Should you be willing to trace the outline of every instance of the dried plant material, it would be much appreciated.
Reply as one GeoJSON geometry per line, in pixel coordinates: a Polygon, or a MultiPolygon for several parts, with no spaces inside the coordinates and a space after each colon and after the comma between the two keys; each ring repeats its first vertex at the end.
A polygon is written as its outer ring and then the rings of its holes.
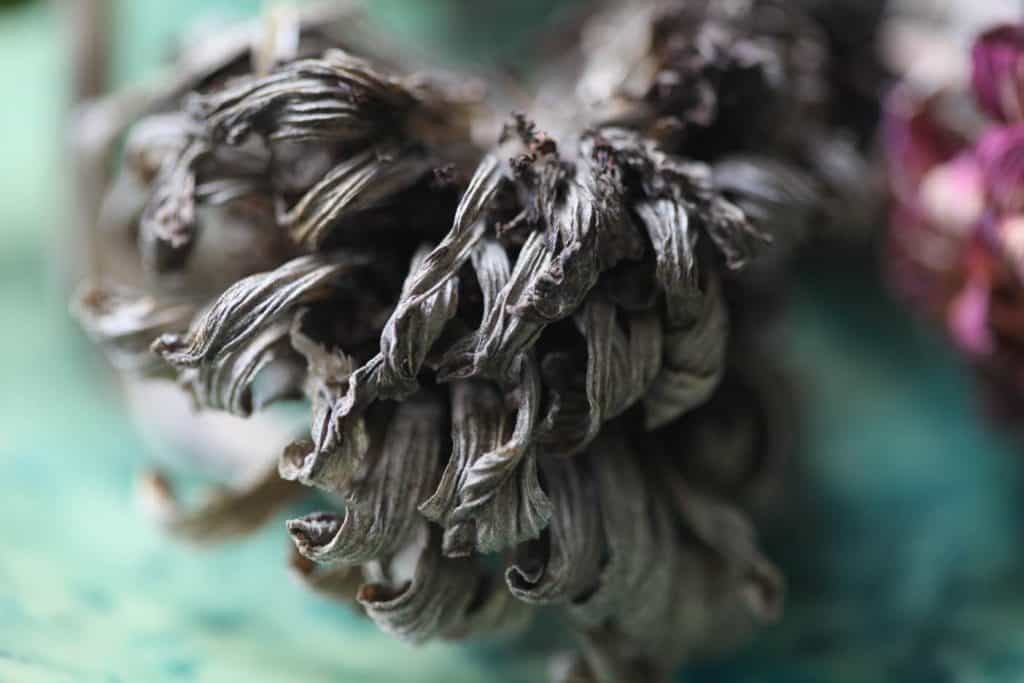
{"type": "Polygon", "coordinates": [[[290,548],[289,565],[292,575],[304,586],[310,590],[329,599],[337,600],[354,606],[359,588],[363,583],[362,572],[359,567],[347,565],[322,566],[302,555],[293,544],[290,548]]]}
{"type": "Polygon", "coordinates": [[[290,324],[285,321],[266,328],[237,350],[219,355],[214,362],[186,368],[179,373],[178,381],[188,389],[198,409],[221,410],[244,418],[278,400],[295,396],[300,392],[302,377],[296,355],[289,342],[290,324]],[[263,371],[268,370],[273,363],[282,366],[271,382],[258,388],[254,386],[263,371]]]}
{"type": "Polygon", "coordinates": [[[419,509],[426,517],[445,527],[443,550],[447,556],[465,556],[476,550],[485,553],[499,551],[538,536],[550,518],[550,503],[539,485],[535,461],[530,442],[539,402],[539,378],[532,361],[523,365],[524,380],[520,387],[519,410],[513,419],[506,407],[503,395],[487,383],[468,379],[455,383],[452,392],[452,453],[437,490],[419,509]]]}
{"type": "Polygon", "coordinates": [[[278,478],[276,471],[269,470],[240,489],[213,492],[204,503],[192,510],[182,509],[167,478],[159,472],[149,472],[139,480],[138,493],[144,510],[167,532],[195,543],[206,544],[225,540],[246,534],[262,526],[286,505],[302,495],[302,487],[278,478]]]}
{"type": "Polygon", "coordinates": [[[359,590],[358,599],[370,618],[383,630],[410,642],[420,642],[434,638],[461,638],[468,635],[493,634],[514,632],[525,627],[532,615],[531,607],[514,599],[500,582],[496,582],[480,569],[475,560],[467,558],[449,559],[441,555],[438,536],[434,533],[418,558],[412,580],[401,585],[379,584],[366,584],[359,590]]]}
{"type": "Polygon", "coordinates": [[[410,541],[420,521],[415,512],[416,505],[433,489],[440,466],[442,410],[438,400],[420,399],[405,402],[399,405],[376,452],[371,448],[365,459],[363,472],[358,473],[346,498],[346,511],[343,519],[326,512],[288,521],[288,529],[300,552],[316,562],[357,565],[389,557],[410,541]]]}
{"type": "Polygon", "coordinates": [[[259,333],[262,326],[280,319],[281,315],[299,306],[329,294],[331,285],[352,269],[366,262],[365,258],[346,254],[301,257],[283,265],[275,271],[251,276],[240,281],[231,287],[198,317],[185,335],[163,334],[153,345],[153,350],[174,366],[183,368],[196,367],[205,362],[215,361],[221,356],[237,348],[259,333]]]}
{"type": "MultiPolygon", "coordinates": [[[[780,267],[800,242],[862,202],[856,151],[830,123],[826,36],[809,16],[776,0],[671,3],[636,0],[590,20],[581,45],[566,45],[579,71],[544,75],[561,87],[558,108],[526,100],[523,112],[487,111],[484,91],[462,78],[403,71],[401,61],[358,57],[349,40],[305,11],[273,15],[261,30],[178,73],[164,103],[129,133],[123,167],[102,212],[110,257],[130,255],[117,271],[136,294],[88,293],[77,304],[84,325],[124,365],[177,378],[199,408],[249,416],[275,401],[303,396],[309,404],[309,433],[281,452],[276,473],[289,492],[316,486],[338,507],[288,521],[294,574],[313,590],[357,604],[381,628],[407,640],[461,639],[523,627],[538,604],[554,606],[576,629],[582,652],[567,674],[594,681],[662,680],[681,662],[732,641],[779,614],[782,578],[757,549],[753,529],[741,509],[775,476],[786,441],[771,441],[782,419],[765,405],[778,398],[738,373],[752,328],[746,309],[757,305],[747,267],[780,267]]],[[[188,535],[215,537],[259,518],[251,506],[274,507],[277,498],[256,488],[194,513],[182,513],[157,480],[153,497],[168,523],[188,535]]]]}
{"type": "Polygon", "coordinates": [[[196,307],[186,302],[162,301],[143,292],[85,284],[78,290],[72,305],[72,312],[92,339],[104,349],[110,362],[119,370],[143,374],[159,374],[167,366],[149,352],[150,345],[161,335],[186,326],[196,312],[196,307]]]}
{"type": "Polygon", "coordinates": [[[309,249],[316,249],[325,241],[332,228],[345,218],[385,203],[420,180],[431,168],[431,160],[416,151],[387,147],[367,149],[344,160],[308,191],[293,208],[278,216],[278,223],[286,228],[295,242],[309,249]]]}

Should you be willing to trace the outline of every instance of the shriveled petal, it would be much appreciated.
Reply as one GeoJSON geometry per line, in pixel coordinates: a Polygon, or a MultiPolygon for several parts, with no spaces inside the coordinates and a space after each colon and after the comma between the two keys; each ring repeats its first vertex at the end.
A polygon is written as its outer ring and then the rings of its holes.
{"type": "Polygon", "coordinates": [[[775,245],[791,249],[807,237],[819,207],[820,190],[809,176],[790,164],[767,157],[747,156],[727,158],[713,165],[715,188],[726,195],[741,209],[748,220],[762,233],[771,237],[775,245]]]}
{"type": "Polygon", "coordinates": [[[985,32],[978,37],[972,49],[972,85],[978,105],[989,115],[1003,122],[1015,123],[1024,121],[1024,23],[1000,25],[985,32]]]}
{"type": "Polygon", "coordinates": [[[710,278],[698,310],[690,323],[666,327],[664,332],[662,368],[644,397],[647,429],[654,429],[669,422],[707,399],[718,384],[724,370],[728,318],[721,292],[721,286],[715,278],[710,278]]]}
{"type": "Polygon", "coordinates": [[[436,638],[459,638],[517,631],[524,627],[532,617],[532,607],[512,598],[503,584],[482,571],[476,560],[467,558],[451,559],[442,556],[439,534],[435,533],[419,556],[412,581],[403,585],[367,584],[360,589],[358,599],[370,618],[383,630],[410,642],[421,642],[436,638]]]}
{"type": "Polygon", "coordinates": [[[307,334],[303,326],[308,314],[306,308],[296,316],[291,329],[291,346],[305,357],[307,365],[307,377],[304,390],[312,405],[311,441],[304,439],[293,442],[282,453],[279,463],[279,472],[283,478],[317,486],[332,492],[346,492],[360,467],[369,446],[369,435],[362,415],[340,415],[336,410],[336,406],[347,390],[355,364],[352,358],[339,349],[327,349],[307,334]]]}
{"type": "Polygon", "coordinates": [[[366,262],[363,256],[343,253],[302,256],[286,263],[275,270],[250,276],[234,284],[227,290],[193,322],[187,334],[163,334],[153,345],[153,349],[176,368],[194,367],[211,362],[219,355],[236,349],[271,324],[301,305],[327,296],[340,278],[366,262]]]}
{"type": "Polygon", "coordinates": [[[278,220],[296,243],[310,250],[318,249],[341,221],[360,212],[383,204],[414,184],[432,167],[431,159],[421,153],[396,147],[383,146],[368,148],[343,160],[303,196],[294,207],[278,216],[278,220]]]}
{"type": "Polygon", "coordinates": [[[366,137],[377,128],[394,123],[394,119],[414,106],[415,98],[399,81],[376,70],[370,63],[339,50],[330,50],[322,58],[295,61],[266,76],[243,78],[223,90],[208,95],[194,96],[189,103],[189,112],[205,124],[207,134],[213,142],[234,145],[244,142],[252,132],[274,141],[307,139],[356,140],[366,137]]]}
{"type": "MultiPolygon", "coordinates": [[[[560,369],[550,364],[547,369],[553,382],[551,404],[539,436],[543,443],[560,454],[569,455],[584,449],[595,437],[603,424],[621,414],[642,398],[660,371],[663,356],[661,322],[655,311],[636,312],[628,315],[628,336],[621,328],[617,320],[615,308],[602,293],[595,293],[587,301],[577,319],[577,324],[586,342],[586,371],[581,385],[579,375],[566,366],[560,369]],[[585,396],[585,411],[580,397],[585,396]],[[559,378],[559,370],[568,373],[559,378]]],[[[553,357],[549,363],[565,362],[553,357]]]]}
{"type": "Polygon", "coordinates": [[[699,233],[690,223],[686,205],[675,199],[665,198],[643,199],[635,204],[634,208],[649,237],[655,256],[657,281],[673,304],[693,297],[698,284],[696,249],[699,233]]]}
{"type": "Polygon", "coordinates": [[[363,582],[363,573],[358,566],[342,565],[322,566],[302,555],[294,545],[290,550],[289,567],[292,575],[305,587],[319,595],[345,603],[355,605],[358,591],[363,582]]]}
{"type": "Polygon", "coordinates": [[[301,554],[318,562],[360,564],[392,555],[411,539],[421,520],[416,506],[434,489],[439,472],[442,437],[443,413],[439,400],[425,396],[400,403],[376,452],[372,447],[363,464],[364,472],[358,475],[346,497],[347,508],[343,519],[331,513],[319,513],[288,521],[288,529],[301,554]]]}
{"type": "Polygon", "coordinates": [[[289,341],[290,322],[284,321],[272,325],[232,352],[218,355],[213,362],[203,364],[196,368],[187,368],[179,375],[179,382],[189,390],[197,406],[202,409],[222,410],[244,418],[277,400],[295,396],[301,391],[303,372],[289,341]],[[277,369],[265,386],[255,387],[262,372],[277,369]]]}
{"type": "MultiPolygon", "coordinates": [[[[517,315],[514,310],[524,301],[528,289],[550,263],[550,256],[542,233],[534,232],[520,250],[510,275],[493,300],[493,304],[485,308],[481,325],[472,338],[457,345],[441,360],[440,377],[446,380],[476,376],[490,378],[503,383],[515,383],[525,354],[544,329],[545,323],[517,315]]],[[[501,258],[493,254],[490,258],[501,258]]]]}
{"type": "Polygon", "coordinates": [[[517,402],[519,407],[514,424],[500,392],[490,383],[472,380],[456,382],[452,388],[452,436],[453,450],[436,492],[419,507],[424,515],[445,527],[444,550],[448,556],[467,555],[475,549],[480,552],[494,552],[539,536],[551,516],[551,503],[540,487],[532,445],[533,431],[540,400],[539,376],[531,360],[525,364],[517,402]]]}
{"type": "Polygon", "coordinates": [[[551,458],[542,462],[542,471],[552,506],[552,513],[549,531],[539,539],[525,544],[518,550],[516,563],[506,571],[506,580],[513,595],[526,602],[540,604],[567,604],[580,598],[596,585],[605,546],[596,486],[587,459],[566,460],[551,458]]]}
{"type": "Polygon", "coordinates": [[[160,358],[150,352],[149,347],[161,334],[185,327],[196,313],[195,306],[186,302],[164,301],[140,291],[108,288],[88,282],[78,290],[72,303],[72,312],[90,337],[102,347],[113,365],[121,370],[146,374],[158,373],[167,367],[160,358]]]}
{"type": "Polygon", "coordinates": [[[156,273],[181,268],[194,243],[196,230],[196,208],[197,164],[211,151],[203,141],[192,141],[182,145],[176,154],[169,155],[162,163],[149,199],[141,217],[138,240],[144,264],[156,273]]]}

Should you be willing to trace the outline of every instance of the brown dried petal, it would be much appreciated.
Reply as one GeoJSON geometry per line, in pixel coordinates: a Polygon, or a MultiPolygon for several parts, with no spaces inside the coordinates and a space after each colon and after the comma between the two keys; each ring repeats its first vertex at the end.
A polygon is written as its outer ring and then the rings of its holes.
{"type": "Polygon", "coordinates": [[[355,605],[358,591],[363,582],[363,574],[359,567],[345,565],[321,566],[299,553],[298,549],[292,545],[289,556],[289,567],[293,576],[304,586],[319,595],[355,605]]]}
{"type": "Polygon", "coordinates": [[[366,263],[366,259],[359,255],[337,253],[299,257],[286,263],[275,270],[250,276],[234,284],[228,289],[194,321],[186,335],[164,334],[153,344],[153,350],[174,366],[184,368],[212,362],[220,355],[236,349],[268,326],[300,305],[321,298],[330,293],[332,284],[354,268],[366,263]]]}

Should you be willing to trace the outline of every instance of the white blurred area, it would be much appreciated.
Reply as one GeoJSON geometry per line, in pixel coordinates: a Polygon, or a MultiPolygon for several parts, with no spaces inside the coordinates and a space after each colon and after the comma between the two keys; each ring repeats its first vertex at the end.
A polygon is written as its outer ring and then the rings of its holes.
{"type": "Polygon", "coordinates": [[[956,87],[965,83],[969,75],[969,60],[965,58],[975,37],[982,31],[996,23],[1021,20],[1024,16],[1024,0],[890,0],[888,11],[889,17],[884,28],[881,47],[886,63],[905,78],[923,90],[933,90],[944,87],[956,87]]]}

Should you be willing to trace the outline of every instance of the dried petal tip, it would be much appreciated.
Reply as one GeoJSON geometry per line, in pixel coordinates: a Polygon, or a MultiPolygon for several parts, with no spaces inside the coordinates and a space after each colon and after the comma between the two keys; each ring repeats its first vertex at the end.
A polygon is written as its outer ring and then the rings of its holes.
{"type": "Polygon", "coordinates": [[[986,31],[975,42],[972,52],[972,84],[978,105],[987,114],[1001,121],[1008,122],[1024,121],[1024,24],[1005,24],[986,31]]]}

